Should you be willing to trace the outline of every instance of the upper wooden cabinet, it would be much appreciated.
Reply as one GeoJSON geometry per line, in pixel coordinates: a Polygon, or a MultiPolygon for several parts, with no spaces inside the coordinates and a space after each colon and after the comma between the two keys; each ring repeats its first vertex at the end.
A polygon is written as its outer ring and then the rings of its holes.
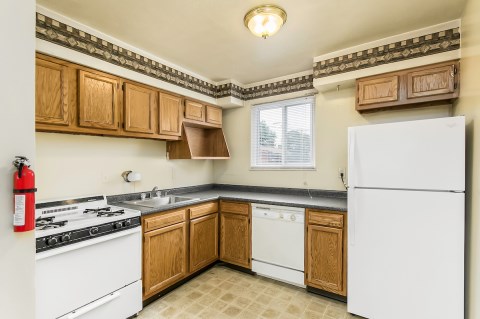
{"type": "Polygon", "coordinates": [[[129,83],[124,83],[124,129],[127,131],[132,132],[152,134],[155,132],[154,122],[156,103],[158,92],[141,86],[140,86],[129,83]]]}
{"type": "Polygon", "coordinates": [[[197,127],[216,128],[220,128],[222,125],[222,109],[218,107],[207,105],[197,102],[189,100],[185,100],[185,122],[189,123],[189,125],[196,125],[197,127]]]}
{"type": "Polygon", "coordinates": [[[356,108],[359,112],[383,110],[400,106],[405,107],[412,107],[445,104],[451,104],[454,99],[458,97],[459,91],[459,61],[456,60],[399,71],[358,79],[356,82],[357,89],[356,108]]]}
{"type": "Polygon", "coordinates": [[[306,285],[310,286],[343,296],[346,296],[346,271],[347,267],[346,258],[347,254],[346,251],[347,243],[345,214],[341,212],[334,212],[307,210],[307,219],[306,254],[305,281],[306,285]]]}
{"type": "Polygon", "coordinates": [[[35,103],[36,113],[36,122],[57,125],[69,125],[69,120],[68,87],[67,71],[67,67],[63,65],[38,58],[36,60],[36,99],[35,103]]]}
{"type": "Polygon", "coordinates": [[[108,77],[85,71],[79,69],[79,125],[83,127],[99,128],[101,129],[116,130],[119,128],[118,105],[118,99],[117,92],[119,84],[118,79],[108,77]]]}
{"type": "Polygon", "coordinates": [[[398,89],[399,91],[398,82],[398,76],[391,76],[389,77],[384,77],[382,78],[359,81],[358,86],[358,105],[363,105],[375,103],[389,102],[398,101],[399,96],[398,89]]]}
{"type": "Polygon", "coordinates": [[[179,136],[181,135],[182,107],[182,98],[177,96],[168,94],[161,92],[159,100],[159,134],[179,136]]]}
{"type": "Polygon", "coordinates": [[[455,75],[458,66],[455,63],[436,67],[427,67],[417,71],[407,72],[407,95],[408,99],[443,94],[450,94],[455,92],[455,75]]]}
{"type": "Polygon", "coordinates": [[[217,107],[212,107],[214,106],[207,105],[206,108],[206,122],[209,123],[213,124],[222,125],[222,109],[217,107]]]}
{"type": "Polygon", "coordinates": [[[186,99],[185,104],[185,118],[188,119],[203,122],[205,121],[205,108],[203,104],[196,102],[191,101],[186,99]]]}

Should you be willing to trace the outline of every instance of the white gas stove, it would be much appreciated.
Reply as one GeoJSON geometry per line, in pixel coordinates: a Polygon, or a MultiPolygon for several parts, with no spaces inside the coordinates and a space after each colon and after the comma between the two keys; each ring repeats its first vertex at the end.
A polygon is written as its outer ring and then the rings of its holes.
{"type": "Polygon", "coordinates": [[[104,195],[36,203],[36,276],[37,292],[36,305],[37,319],[66,318],[71,319],[79,317],[83,319],[117,318],[122,319],[127,318],[139,312],[142,308],[141,291],[141,242],[140,211],[108,205],[104,195]]]}

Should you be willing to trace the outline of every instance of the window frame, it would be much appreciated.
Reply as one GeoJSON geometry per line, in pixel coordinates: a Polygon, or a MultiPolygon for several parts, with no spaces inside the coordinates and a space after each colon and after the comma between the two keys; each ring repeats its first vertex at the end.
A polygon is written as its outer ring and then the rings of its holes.
{"type": "Polygon", "coordinates": [[[312,95],[302,97],[257,104],[253,105],[250,112],[251,119],[250,142],[250,170],[255,171],[301,171],[316,170],[315,133],[315,96],[312,95]],[[285,164],[285,157],[286,147],[282,148],[282,165],[259,165],[256,163],[257,159],[253,154],[257,154],[258,140],[259,116],[261,111],[264,110],[282,108],[282,145],[285,145],[286,125],[287,117],[285,116],[287,108],[296,105],[306,104],[307,103],[311,105],[310,115],[311,117],[310,125],[311,135],[311,162],[307,165],[299,165],[285,164]]]}

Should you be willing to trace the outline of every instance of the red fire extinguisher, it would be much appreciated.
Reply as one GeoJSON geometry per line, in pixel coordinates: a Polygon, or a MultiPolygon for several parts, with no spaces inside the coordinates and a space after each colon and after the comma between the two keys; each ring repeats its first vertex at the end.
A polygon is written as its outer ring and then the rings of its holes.
{"type": "Polygon", "coordinates": [[[13,175],[14,210],[14,216],[13,223],[15,232],[23,232],[33,230],[35,227],[35,193],[37,190],[35,187],[35,179],[34,172],[29,168],[30,164],[27,158],[22,156],[17,156],[13,164],[17,169],[13,175]]]}

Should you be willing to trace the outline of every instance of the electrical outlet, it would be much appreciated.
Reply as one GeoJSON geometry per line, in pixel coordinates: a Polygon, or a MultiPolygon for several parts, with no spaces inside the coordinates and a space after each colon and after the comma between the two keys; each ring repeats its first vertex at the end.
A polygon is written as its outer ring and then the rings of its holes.
{"type": "Polygon", "coordinates": [[[345,169],[343,168],[339,168],[338,171],[339,177],[345,176],[345,169]]]}

